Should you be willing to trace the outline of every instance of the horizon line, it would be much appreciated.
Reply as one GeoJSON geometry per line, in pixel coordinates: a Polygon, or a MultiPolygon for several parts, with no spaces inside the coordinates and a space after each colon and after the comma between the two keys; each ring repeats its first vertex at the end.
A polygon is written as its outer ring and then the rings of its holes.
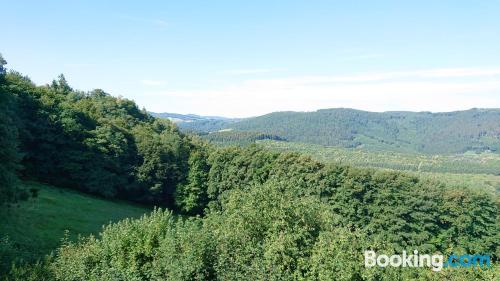
{"type": "Polygon", "coordinates": [[[474,110],[493,111],[500,111],[500,108],[496,107],[487,108],[481,107],[472,107],[468,109],[455,110],[447,111],[434,111],[424,110],[420,111],[402,110],[373,111],[369,110],[358,109],[349,107],[334,107],[330,108],[320,108],[315,110],[307,111],[285,110],[272,111],[264,114],[244,117],[231,117],[219,115],[205,115],[194,113],[188,113],[168,112],[166,111],[160,112],[145,110],[150,114],[173,114],[187,116],[194,116],[210,118],[242,119],[254,118],[276,113],[311,113],[320,111],[325,110],[338,110],[342,109],[346,110],[359,111],[370,113],[423,113],[438,114],[453,113],[470,111],[474,110]]]}

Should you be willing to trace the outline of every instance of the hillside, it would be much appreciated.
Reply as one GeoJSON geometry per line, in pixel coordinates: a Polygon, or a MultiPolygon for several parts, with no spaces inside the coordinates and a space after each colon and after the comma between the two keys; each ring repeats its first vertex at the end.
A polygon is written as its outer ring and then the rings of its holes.
{"type": "Polygon", "coordinates": [[[193,114],[185,114],[169,113],[165,112],[161,113],[149,112],[151,115],[159,118],[163,118],[168,119],[176,123],[183,122],[191,122],[207,120],[230,120],[232,119],[224,117],[216,116],[204,116],[193,114]]]}
{"type": "Polygon", "coordinates": [[[418,176],[423,179],[431,179],[440,181],[460,189],[467,188],[500,194],[500,155],[493,153],[470,153],[447,155],[431,155],[415,153],[405,153],[378,151],[371,151],[362,149],[335,147],[327,147],[319,145],[294,142],[290,142],[267,140],[258,140],[255,142],[268,150],[297,152],[309,155],[322,162],[349,165],[359,167],[367,167],[381,169],[398,170],[418,176]]]}
{"type": "Polygon", "coordinates": [[[171,211],[158,210],[138,220],[127,220],[107,226],[97,239],[89,239],[62,247],[54,259],[43,265],[48,280],[310,280],[494,280],[498,248],[497,240],[498,226],[496,198],[488,194],[445,187],[442,183],[420,179],[406,174],[333,165],[324,165],[300,154],[276,153],[256,147],[239,148],[233,147],[193,154],[189,184],[179,187],[180,202],[183,210],[203,209],[202,215],[179,220],[171,211]],[[388,254],[417,248],[421,252],[440,252],[447,256],[453,253],[492,253],[492,269],[445,269],[438,274],[427,268],[419,269],[364,268],[362,251],[376,247],[377,251],[388,254]]]}
{"type": "MultiPolygon", "coordinates": [[[[0,116],[9,117],[0,120],[0,132],[9,133],[0,146],[0,197],[1,206],[0,279],[15,280],[340,280],[450,280],[491,279],[498,267],[482,271],[462,271],[443,269],[442,275],[432,275],[429,269],[400,270],[368,269],[363,267],[361,253],[366,249],[374,249],[387,254],[415,249],[431,253],[488,253],[495,264],[500,254],[497,241],[498,226],[498,197],[494,193],[446,185],[434,180],[431,174],[423,178],[399,172],[361,168],[332,163],[323,163],[303,154],[268,150],[260,146],[236,147],[220,147],[180,132],[169,120],[160,120],[139,109],[133,101],[114,97],[100,90],[85,92],[72,89],[62,75],[50,85],[38,86],[17,72],[0,73],[0,116]],[[147,210],[117,199],[163,207],[137,220],[147,210]],[[55,254],[37,262],[31,261],[58,246],[55,254]],[[25,178],[50,185],[20,184],[25,178]],[[77,233],[85,237],[74,242],[77,233]],[[14,263],[23,257],[26,263],[14,263]]],[[[239,142],[249,139],[256,141],[281,140],[281,136],[257,131],[226,130],[208,135],[216,141],[239,142]]]]}
{"type": "Polygon", "coordinates": [[[165,112],[163,113],[159,113],[149,112],[153,116],[159,118],[167,119],[176,124],[186,132],[210,132],[217,131],[230,124],[244,119],[233,118],[229,118],[217,116],[204,116],[192,114],[185,114],[169,113],[165,112]]]}
{"type": "Polygon", "coordinates": [[[487,174],[500,176],[500,155],[495,153],[470,153],[446,155],[431,155],[419,153],[406,153],[379,151],[371,151],[363,149],[332,147],[327,147],[319,145],[294,142],[290,142],[267,140],[258,140],[257,143],[268,149],[283,151],[294,151],[310,155],[323,162],[327,162],[350,165],[358,167],[384,168],[391,169],[408,171],[471,174],[487,174]]]}
{"type": "Polygon", "coordinates": [[[276,135],[289,141],[300,142],[330,146],[354,147],[375,150],[407,152],[419,152],[432,154],[449,153],[462,153],[468,151],[473,151],[477,152],[490,151],[496,152],[500,150],[500,109],[473,109],[462,111],[440,113],[420,112],[386,112],[380,113],[341,108],[339,109],[325,109],[312,112],[277,112],[257,117],[234,121],[216,121],[204,120],[178,124],[181,129],[204,131],[216,131],[222,129],[231,129],[235,132],[240,131],[248,131],[276,135]]]}
{"type": "MultiPolygon", "coordinates": [[[[12,117],[4,122],[0,121],[0,132],[10,132],[9,138],[1,139],[2,149],[0,157],[0,180],[10,183],[6,186],[14,186],[16,173],[22,171],[21,177],[25,177],[56,186],[69,188],[108,198],[128,200],[142,203],[169,206],[173,206],[173,195],[176,185],[184,180],[189,154],[189,141],[172,122],[155,118],[143,111],[132,101],[122,98],[116,98],[98,89],[87,92],[78,91],[71,88],[62,74],[49,85],[37,86],[25,76],[15,72],[0,75],[0,100],[7,100],[8,106],[0,105],[0,116],[6,115],[12,117]]],[[[15,199],[15,189],[0,190],[0,201],[7,201],[15,199]]]]}
{"type": "Polygon", "coordinates": [[[17,205],[13,205],[4,212],[0,212],[1,223],[0,228],[1,247],[12,246],[12,258],[22,258],[26,260],[33,260],[53,251],[59,246],[67,230],[70,240],[76,240],[78,235],[85,236],[92,234],[96,235],[102,230],[102,226],[112,222],[116,222],[126,218],[138,218],[152,210],[150,209],[121,201],[112,201],[102,199],[71,190],[58,188],[48,185],[31,182],[22,184],[23,189],[38,189],[38,196],[22,202],[17,205]]]}

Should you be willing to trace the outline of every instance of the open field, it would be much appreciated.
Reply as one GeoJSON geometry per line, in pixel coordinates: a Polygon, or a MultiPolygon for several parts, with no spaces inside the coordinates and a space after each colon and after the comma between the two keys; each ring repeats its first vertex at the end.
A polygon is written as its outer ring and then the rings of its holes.
{"type": "Polygon", "coordinates": [[[466,186],[475,189],[484,190],[497,193],[500,193],[500,155],[492,153],[468,153],[457,155],[434,155],[403,153],[371,151],[356,149],[352,149],[337,147],[327,147],[319,145],[291,142],[287,142],[266,140],[256,142],[269,149],[281,151],[296,151],[310,155],[314,158],[324,162],[338,163],[362,167],[368,167],[407,171],[425,178],[439,180],[453,186],[466,186]]]}
{"type": "Polygon", "coordinates": [[[86,236],[90,234],[98,234],[101,230],[102,226],[111,222],[116,222],[125,218],[138,218],[151,210],[147,208],[119,201],[109,201],[74,191],[37,183],[22,183],[26,189],[35,188],[39,190],[37,198],[32,198],[17,205],[10,206],[7,212],[1,214],[0,234],[3,240],[6,236],[23,257],[34,258],[40,257],[57,248],[67,230],[69,239],[73,240],[77,239],[78,235],[86,236]]]}

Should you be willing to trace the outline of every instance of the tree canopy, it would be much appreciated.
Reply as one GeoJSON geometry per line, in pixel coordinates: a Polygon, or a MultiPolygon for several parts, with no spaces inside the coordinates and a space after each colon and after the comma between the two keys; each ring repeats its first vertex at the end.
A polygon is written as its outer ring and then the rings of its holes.
{"type": "Polygon", "coordinates": [[[233,142],[240,138],[246,133],[258,133],[289,141],[349,148],[362,148],[374,151],[404,152],[434,154],[462,153],[468,151],[480,152],[491,151],[498,153],[500,149],[500,109],[473,109],[462,111],[440,113],[420,112],[385,112],[381,113],[342,108],[335,109],[324,109],[312,112],[276,112],[253,118],[216,120],[206,119],[177,123],[181,128],[187,131],[208,132],[215,132],[220,130],[229,131],[220,136],[208,134],[206,138],[221,142],[233,142]]]}
{"type": "MultiPolygon", "coordinates": [[[[493,279],[498,272],[497,265],[488,270],[465,269],[460,270],[447,269],[438,274],[425,269],[387,268],[363,268],[362,254],[365,249],[374,249],[388,254],[417,249],[422,252],[449,254],[453,253],[490,254],[495,264],[499,256],[499,200],[494,195],[465,189],[457,190],[435,181],[425,180],[403,173],[322,163],[300,153],[275,152],[253,145],[246,147],[215,147],[196,137],[181,133],[172,122],[152,117],[130,100],[112,96],[99,89],[87,92],[72,89],[62,74],[49,85],[36,86],[29,79],[16,72],[5,73],[2,59],[2,72],[0,76],[0,159],[1,201],[11,201],[15,199],[17,178],[35,180],[108,198],[116,198],[164,207],[171,210],[158,209],[140,219],[124,221],[106,226],[98,237],[85,237],[77,242],[64,241],[54,254],[35,264],[14,266],[7,277],[16,280],[336,280],[393,280],[416,279],[426,280],[493,279]]],[[[0,243],[0,254],[8,249],[5,243],[0,243]]]]}

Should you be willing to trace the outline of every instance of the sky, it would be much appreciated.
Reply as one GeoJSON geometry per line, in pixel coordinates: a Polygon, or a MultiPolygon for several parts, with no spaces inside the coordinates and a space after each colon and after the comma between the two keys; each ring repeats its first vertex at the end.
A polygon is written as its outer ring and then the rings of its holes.
{"type": "Polygon", "coordinates": [[[0,0],[0,52],[8,62],[7,67],[28,75],[36,84],[47,84],[62,72],[73,88],[85,91],[99,88],[113,95],[131,99],[149,111],[236,117],[256,116],[276,111],[311,111],[323,108],[345,107],[373,111],[407,110],[414,111],[449,111],[473,108],[500,108],[500,1],[317,1],[313,0],[193,1],[52,1],[0,0]]]}

